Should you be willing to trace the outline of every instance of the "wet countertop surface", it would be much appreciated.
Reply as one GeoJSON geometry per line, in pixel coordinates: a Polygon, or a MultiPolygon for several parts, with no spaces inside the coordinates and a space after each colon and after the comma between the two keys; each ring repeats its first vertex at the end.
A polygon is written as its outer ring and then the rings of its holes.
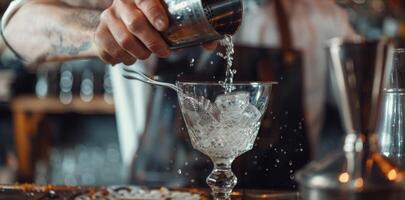
{"type": "MultiPolygon", "coordinates": [[[[197,199],[205,200],[211,199],[208,189],[184,188],[170,189],[162,188],[151,190],[140,187],[130,186],[95,187],[56,186],[50,185],[44,185],[20,184],[18,185],[0,185],[0,200],[20,200],[24,199],[31,200],[65,200],[100,199],[107,199],[112,200],[116,199],[139,200],[148,200],[161,199],[165,200],[188,199],[192,200],[197,199]]],[[[258,200],[262,199],[275,200],[298,200],[300,195],[296,192],[284,191],[252,190],[236,190],[232,195],[232,200],[258,200]]]]}

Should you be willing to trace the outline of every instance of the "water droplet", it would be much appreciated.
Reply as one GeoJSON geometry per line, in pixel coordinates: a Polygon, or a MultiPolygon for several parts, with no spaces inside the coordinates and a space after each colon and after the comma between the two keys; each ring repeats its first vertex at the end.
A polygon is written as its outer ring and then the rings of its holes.
{"type": "Polygon", "coordinates": [[[255,154],[254,159],[257,159],[259,157],[256,155],[255,154]]]}
{"type": "Polygon", "coordinates": [[[57,193],[53,190],[50,190],[48,193],[51,198],[54,198],[56,194],[57,193]]]}
{"type": "Polygon", "coordinates": [[[274,160],[278,163],[280,163],[280,160],[278,159],[274,160]]]}
{"type": "Polygon", "coordinates": [[[246,172],[243,174],[246,176],[249,174],[246,172]]]}
{"type": "Polygon", "coordinates": [[[264,170],[268,172],[269,170],[269,168],[267,168],[264,170]]]}
{"type": "Polygon", "coordinates": [[[195,59],[193,57],[190,61],[190,67],[193,67],[195,63],[195,59]]]}
{"type": "Polygon", "coordinates": [[[225,59],[225,56],[222,54],[224,53],[218,52],[217,51],[216,55],[224,59],[225,59]]]}
{"type": "Polygon", "coordinates": [[[183,17],[180,15],[179,15],[175,18],[178,20],[179,20],[183,17]]]}
{"type": "Polygon", "coordinates": [[[291,167],[293,164],[293,163],[290,159],[289,164],[291,167]]]}
{"type": "Polygon", "coordinates": [[[188,166],[189,163],[187,162],[185,162],[185,166],[188,166]]]}
{"type": "Polygon", "coordinates": [[[214,61],[210,61],[210,64],[213,65],[214,63],[214,61]]]}
{"type": "Polygon", "coordinates": [[[273,144],[270,144],[269,147],[272,148],[273,146],[273,144]]]}
{"type": "Polygon", "coordinates": [[[294,174],[293,176],[292,174],[290,177],[291,180],[294,180],[295,178],[294,174]]]}
{"type": "Polygon", "coordinates": [[[195,180],[193,179],[190,180],[191,183],[195,183],[195,180]]]}
{"type": "Polygon", "coordinates": [[[292,170],[289,171],[291,174],[295,172],[292,170]]]}
{"type": "Polygon", "coordinates": [[[279,166],[276,164],[274,164],[274,167],[277,168],[279,166]]]}
{"type": "Polygon", "coordinates": [[[180,169],[178,169],[177,172],[180,176],[182,174],[182,170],[180,169]]]}

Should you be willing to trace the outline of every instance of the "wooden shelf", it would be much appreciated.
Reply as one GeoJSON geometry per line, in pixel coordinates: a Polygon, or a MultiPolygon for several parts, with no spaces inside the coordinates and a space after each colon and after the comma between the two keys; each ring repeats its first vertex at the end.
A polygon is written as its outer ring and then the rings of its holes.
{"type": "Polygon", "coordinates": [[[109,104],[105,101],[103,96],[96,96],[89,102],[85,102],[78,97],[73,97],[72,103],[66,104],[62,104],[59,98],[53,97],[43,98],[39,98],[35,96],[21,96],[11,99],[11,107],[13,111],[28,112],[33,113],[56,114],[69,113],[73,112],[83,114],[115,114],[114,104],[109,104]]]}
{"type": "MultiPolygon", "coordinates": [[[[14,136],[16,144],[17,155],[19,166],[18,171],[20,179],[26,181],[33,181],[34,173],[34,165],[32,162],[32,157],[31,153],[34,146],[39,146],[32,139],[32,137],[39,133],[38,128],[45,115],[50,114],[79,113],[77,114],[115,114],[114,105],[106,103],[103,96],[96,96],[89,102],[85,102],[78,97],[74,97],[71,103],[67,104],[63,104],[57,97],[40,98],[30,95],[32,96],[20,96],[16,97],[11,100],[11,110],[13,114],[14,124],[14,136]]],[[[42,148],[48,148],[46,145],[42,148]]]]}

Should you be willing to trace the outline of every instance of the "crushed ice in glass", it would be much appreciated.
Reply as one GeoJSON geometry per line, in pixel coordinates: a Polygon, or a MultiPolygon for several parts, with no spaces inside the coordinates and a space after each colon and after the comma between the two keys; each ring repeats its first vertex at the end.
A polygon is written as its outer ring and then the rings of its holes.
{"type": "Polygon", "coordinates": [[[188,97],[183,95],[179,98],[183,108],[183,115],[189,130],[191,140],[194,147],[207,155],[217,157],[236,157],[252,148],[259,128],[260,120],[262,113],[253,105],[249,103],[250,97],[248,92],[233,92],[220,95],[213,102],[202,97],[196,98],[188,97]]]}

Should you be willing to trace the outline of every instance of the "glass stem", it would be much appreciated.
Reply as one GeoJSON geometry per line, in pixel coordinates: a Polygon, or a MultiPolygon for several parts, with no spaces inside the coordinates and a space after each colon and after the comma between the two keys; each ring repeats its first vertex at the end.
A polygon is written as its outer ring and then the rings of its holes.
{"type": "Polygon", "coordinates": [[[237,182],[237,178],[236,177],[232,171],[231,166],[233,160],[227,160],[215,161],[214,159],[214,168],[210,175],[207,177],[206,181],[207,183],[210,187],[212,191],[212,194],[215,200],[230,200],[230,195],[237,182]]]}

